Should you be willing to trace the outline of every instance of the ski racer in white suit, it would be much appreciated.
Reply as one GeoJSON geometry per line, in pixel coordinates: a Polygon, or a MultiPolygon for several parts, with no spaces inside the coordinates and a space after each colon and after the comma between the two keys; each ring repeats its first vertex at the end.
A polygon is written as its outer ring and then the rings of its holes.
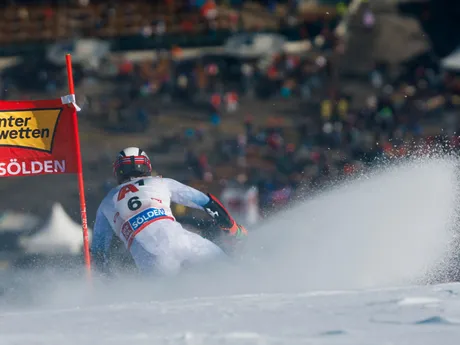
{"type": "Polygon", "coordinates": [[[213,195],[204,193],[170,178],[151,177],[152,169],[150,159],[143,150],[131,146],[119,152],[113,167],[118,186],[112,189],[102,201],[97,211],[91,246],[91,255],[94,266],[103,273],[108,273],[108,254],[114,233],[124,244],[141,273],[177,274],[184,266],[212,260],[226,255],[226,250],[197,234],[185,230],[175,219],[170,206],[171,201],[186,206],[206,211],[216,222],[222,230],[222,235],[231,240],[227,243],[237,243],[247,235],[247,231],[235,222],[225,208],[213,195]]]}

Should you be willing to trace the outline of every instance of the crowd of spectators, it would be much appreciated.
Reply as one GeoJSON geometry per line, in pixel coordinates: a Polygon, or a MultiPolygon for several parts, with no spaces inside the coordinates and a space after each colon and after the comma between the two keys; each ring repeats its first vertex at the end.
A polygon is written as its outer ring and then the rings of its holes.
{"type": "MultiPolygon", "coordinates": [[[[79,84],[79,103],[84,109],[82,118],[100,125],[103,130],[142,133],[158,115],[198,119],[195,126],[179,126],[172,138],[182,146],[183,164],[174,167],[158,166],[162,173],[173,174],[188,170],[187,182],[222,188],[231,182],[258,186],[261,208],[278,208],[326,184],[361,172],[377,161],[401,157],[428,149],[433,142],[440,140],[451,149],[460,147],[456,134],[460,128],[457,120],[460,103],[454,75],[442,74],[436,61],[423,57],[416,57],[404,65],[399,77],[390,79],[384,66],[376,66],[372,72],[360,80],[358,89],[364,89],[362,98],[346,90],[347,83],[355,82],[337,76],[344,43],[335,35],[331,21],[323,21],[315,35],[310,37],[303,26],[295,26],[299,36],[312,38],[309,52],[271,54],[260,58],[239,58],[219,53],[210,53],[195,57],[184,58],[182,49],[177,47],[156,51],[156,57],[138,61],[109,57],[93,70],[83,70],[79,84]],[[289,105],[295,113],[270,112],[270,105],[277,103],[289,105]]],[[[187,2],[209,19],[209,29],[216,17],[210,1],[187,2]]],[[[167,32],[167,25],[160,20],[153,26],[149,22],[142,30],[142,35],[159,37],[167,32]]],[[[46,91],[53,94],[59,87],[59,77],[43,70],[41,74],[46,91]]],[[[235,11],[240,11],[242,2],[233,0],[227,4],[235,11]]],[[[266,1],[267,8],[275,13],[276,1],[266,1]]],[[[288,13],[293,14],[296,1],[288,1],[288,13]]],[[[169,153],[168,149],[157,150],[152,146],[153,155],[169,153]]],[[[13,83],[6,77],[4,83],[13,83]]]]}
{"type": "MultiPolygon", "coordinates": [[[[130,45],[131,49],[136,49],[135,45],[144,45],[151,49],[160,46],[167,47],[172,40],[181,44],[192,44],[199,45],[216,44],[220,37],[243,30],[248,31],[282,30],[296,39],[307,36],[312,32],[317,31],[322,19],[326,16],[333,22],[335,16],[331,13],[325,14],[326,10],[306,17],[299,15],[300,2],[293,0],[288,1],[196,0],[166,0],[151,2],[143,0],[133,0],[128,3],[121,1],[82,0],[66,1],[34,0],[9,0],[0,4],[0,10],[4,19],[1,24],[0,43],[27,42],[51,42],[62,39],[81,37],[118,39],[124,37],[130,39],[120,43],[130,45]]],[[[346,2],[342,2],[338,9],[343,8],[346,2]]]]}
{"type": "Polygon", "coordinates": [[[176,97],[175,102],[187,99],[188,92],[181,90],[176,96],[171,90],[185,85],[193,95],[190,102],[197,102],[197,98],[208,105],[189,112],[200,116],[200,125],[184,129],[177,137],[182,141],[184,148],[184,163],[190,172],[190,180],[199,180],[206,184],[218,184],[221,188],[233,179],[239,183],[258,186],[261,198],[260,203],[264,209],[286,203],[309,190],[320,187],[328,182],[361,172],[376,161],[406,156],[417,151],[425,150],[437,140],[451,138],[450,148],[459,146],[455,134],[460,129],[456,113],[459,109],[460,101],[450,86],[449,76],[445,79],[431,62],[418,61],[407,67],[407,72],[395,81],[387,81],[383,70],[375,69],[363,83],[370,91],[363,102],[354,102],[351,95],[331,92],[330,80],[331,76],[327,55],[323,51],[312,58],[293,55],[279,55],[270,60],[269,65],[262,71],[249,62],[241,63],[242,71],[252,70],[247,75],[243,74],[239,83],[233,84],[220,75],[219,67],[213,64],[201,65],[199,61],[190,75],[176,75],[179,84],[168,84],[171,78],[164,78],[167,87],[140,88],[150,96],[157,94],[160,104],[168,104],[176,97]],[[271,107],[260,108],[261,114],[251,104],[266,104],[270,102],[280,102],[298,105],[297,113],[292,115],[278,114],[267,116],[263,112],[271,107]],[[242,130],[237,134],[225,134],[228,121],[238,121],[242,130]],[[203,150],[201,144],[207,138],[213,138],[213,144],[203,150]],[[256,85],[261,85],[270,91],[257,96],[256,85]],[[225,166],[233,173],[232,179],[223,171],[225,166]],[[444,137],[440,136],[442,128],[444,137]]]}

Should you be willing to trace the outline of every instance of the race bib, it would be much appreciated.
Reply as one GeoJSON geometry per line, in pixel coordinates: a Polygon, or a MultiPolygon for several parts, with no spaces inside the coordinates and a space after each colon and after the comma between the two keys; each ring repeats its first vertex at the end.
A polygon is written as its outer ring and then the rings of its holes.
{"type": "Polygon", "coordinates": [[[164,209],[148,208],[137,215],[129,219],[128,221],[135,232],[138,228],[139,228],[148,223],[161,217],[162,217],[166,216],[166,212],[164,209]]]}
{"type": "Polygon", "coordinates": [[[170,218],[164,209],[149,208],[142,211],[138,214],[134,216],[129,219],[123,224],[121,232],[126,240],[129,241],[134,233],[157,220],[161,219],[170,218]]]}

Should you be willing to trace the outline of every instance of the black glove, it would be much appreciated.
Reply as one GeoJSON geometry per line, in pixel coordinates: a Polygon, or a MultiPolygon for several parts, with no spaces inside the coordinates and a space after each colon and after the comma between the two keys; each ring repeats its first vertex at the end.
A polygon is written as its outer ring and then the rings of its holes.
{"type": "Polygon", "coordinates": [[[245,237],[247,234],[247,230],[242,226],[237,223],[217,198],[212,195],[208,193],[210,200],[204,207],[205,211],[216,221],[218,226],[225,232],[229,235],[236,237],[245,237]]]}
{"type": "Polygon", "coordinates": [[[221,234],[212,237],[214,238],[213,242],[217,244],[223,251],[232,256],[236,254],[241,248],[242,243],[247,236],[247,230],[242,226],[237,223],[217,198],[210,194],[207,194],[210,200],[204,207],[205,211],[214,219],[219,227],[223,230],[221,234]]]}
{"type": "Polygon", "coordinates": [[[210,200],[205,206],[204,204],[204,209],[217,223],[223,230],[228,230],[232,229],[236,225],[235,221],[228,212],[218,199],[211,194],[207,193],[210,200]]]}

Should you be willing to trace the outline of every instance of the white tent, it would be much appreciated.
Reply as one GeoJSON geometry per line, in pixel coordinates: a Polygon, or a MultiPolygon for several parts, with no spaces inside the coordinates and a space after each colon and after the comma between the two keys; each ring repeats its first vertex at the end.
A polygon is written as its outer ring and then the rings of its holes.
{"type": "Polygon", "coordinates": [[[52,208],[51,214],[48,220],[37,233],[29,237],[22,238],[20,242],[22,246],[28,254],[34,254],[57,255],[67,254],[76,255],[82,252],[83,242],[82,230],[81,226],[72,220],[66,213],[61,204],[55,203],[52,208]]]}
{"type": "Polygon", "coordinates": [[[91,69],[96,69],[100,67],[102,59],[108,55],[110,51],[110,44],[105,41],[97,39],[89,39],[79,38],[81,39],[76,39],[69,42],[59,42],[53,44],[47,48],[47,59],[57,65],[65,65],[65,57],[66,53],[72,53],[72,59],[75,63],[79,63],[85,67],[91,69]]]}
{"type": "Polygon", "coordinates": [[[234,55],[245,58],[258,58],[267,55],[282,52],[286,43],[286,38],[283,36],[278,34],[264,33],[246,33],[242,34],[235,34],[227,40],[224,46],[224,50],[227,54],[234,55]]]}
{"type": "Polygon", "coordinates": [[[446,57],[441,61],[441,65],[443,69],[448,70],[460,71],[460,48],[459,46],[456,50],[446,57]]]}

